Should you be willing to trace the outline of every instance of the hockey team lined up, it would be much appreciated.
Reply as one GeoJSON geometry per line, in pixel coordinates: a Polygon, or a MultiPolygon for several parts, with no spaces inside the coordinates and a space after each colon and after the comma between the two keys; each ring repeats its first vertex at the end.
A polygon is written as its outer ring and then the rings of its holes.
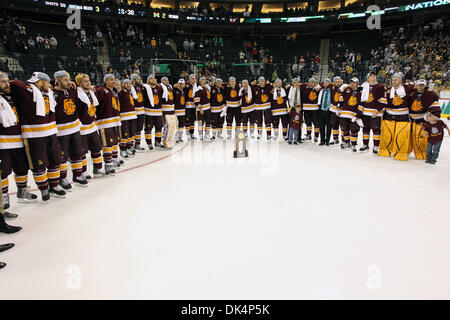
{"type": "Polygon", "coordinates": [[[240,84],[231,76],[227,83],[217,78],[197,80],[194,74],[171,85],[167,77],[163,77],[160,84],[154,75],[148,76],[145,84],[138,73],[120,82],[111,74],[106,75],[102,85],[92,86],[88,74],[78,74],[73,81],[65,70],[54,73],[53,87],[47,74],[36,71],[28,81],[9,81],[7,74],[0,73],[0,145],[3,200],[5,209],[9,207],[8,177],[13,171],[18,190],[17,196],[20,201],[36,202],[37,196],[27,191],[27,176],[30,169],[45,202],[52,196],[64,197],[71,185],[67,178],[68,162],[71,167],[74,183],[85,186],[91,177],[87,170],[87,152],[92,159],[94,176],[114,175],[116,168],[123,164],[123,160],[145,149],[141,146],[142,132],[149,149],[164,148],[163,135],[166,115],[175,115],[179,122],[175,141],[182,142],[185,131],[188,140],[196,139],[210,141],[219,138],[232,138],[232,130],[242,129],[251,138],[262,139],[264,129],[267,139],[278,139],[280,123],[283,138],[295,143],[321,139],[320,145],[339,144],[340,131],[342,136],[341,149],[351,148],[355,153],[360,128],[363,132],[363,145],[360,151],[368,150],[371,130],[373,142],[373,152],[381,156],[392,156],[404,161],[413,150],[417,159],[426,159],[427,140],[425,123],[428,113],[440,117],[440,108],[437,95],[428,88],[425,80],[418,80],[416,84],[402,84],[402,74],[395,74],[392,78],[393,86],[388,88],[377,82],[376,75],[371,72],[361,86],[357,78],[352,78],[349,84],[344,84],[340,77],[325,80],[320,84],[313,77],[305,84],[294,78],[292,85],[283,87],[280,79],[271,84],[262,77],[252,82],[244,79],[240,84]],[[297,132],[294,140],[288,136],[288,128],[297,132]],[[306,122],[306,136],[302,137],[302,123],[306,122]],[[197,126],[198,138],[193,134],[197,126]]]}

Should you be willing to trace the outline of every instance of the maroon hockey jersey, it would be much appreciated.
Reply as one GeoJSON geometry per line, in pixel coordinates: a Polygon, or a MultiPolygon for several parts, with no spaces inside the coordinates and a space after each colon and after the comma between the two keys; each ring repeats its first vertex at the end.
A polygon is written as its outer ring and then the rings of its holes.
{"type": "Polygon", "coordinates": [[[116,89],[112,89],[112,90],[102,86],[97,86],[95,92],[99,102],[99,105],[97,106],[96,115],[97,119],[96,122],[98,129],[102,129],[120,126],[121,125],[120,118],[120,103],[118,93],[116,89]]]}
{"type": "Polygon", "coordinates": [[[16,117],[16,124],[12,126],[5,128],[0,123],[0,149],[9,149],[22,148],[23,144],[21,136],[21,128],[19,122],[19,118],[16,105],[11,95],[2,94],[1,96],[8,102],[12,109],[16,117]]]}
{"type": "Polygon", "coordinates": [[[38,116],[36,113],[36,104],[33,100],[33,92],[31,84],[16,80],[10,83],[11,95],[16,103],[20,121],[22,138],[32,138],[49,136],[57,133],[55,114],[50,108],[50,102],[48,94],[44,92],[42,92],[45,104],[45,116],[38,116]]]}
{"type": "Polygon", "coordinates": [[[63,136],[72,134],[76,132],[80,131],[80,122],[76,105],[76,102],[78,99],[77,89],[72,88],[67,90],[53,90],[54,96],[56,103],[55,111],[56,117],[56,122],[58,130],[57,136],[63,136]]]}

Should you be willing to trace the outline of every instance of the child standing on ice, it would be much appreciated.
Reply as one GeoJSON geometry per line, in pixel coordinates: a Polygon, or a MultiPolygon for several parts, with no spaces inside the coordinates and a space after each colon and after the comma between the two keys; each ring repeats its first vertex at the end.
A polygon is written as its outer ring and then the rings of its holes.
{"type": "Polygon", "coordinates": [[[426,154],[426,163],[435,164],[438,157],[444,134],[444,127],[448,132],[450,136],[450,130],[446,124],[435,115],[432,113],[427,113],[424,118],[427,121],[425,125],[425,135],[428,136],[428,144],[426,154]]]}
{"type": "Polygon", "coordinates": [[[295,144],[299,144],[297,143],[299,132],[301,128],[303,120],[303,116],[301,112],[301,108],[300,105],[296,105],[295,107],[291,108],[290,113],[290,123],[289,128],[288,143],[290,144],[294,143],[295,144]]]}

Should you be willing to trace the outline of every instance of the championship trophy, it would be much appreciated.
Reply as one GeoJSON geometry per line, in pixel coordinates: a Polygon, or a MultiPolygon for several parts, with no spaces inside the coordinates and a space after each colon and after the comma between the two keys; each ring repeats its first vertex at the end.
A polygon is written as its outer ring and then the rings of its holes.
{"type": "Polygon", "coordinates": [[[235,145],[234,158],[248,157],[247,142],[247,138],[245,134],[242,130],[238,130],[236,134],[235,141],[235,145]]]}
{"type": "Polygon", "coordinates": [[[176,115],[165,115],[165,123],[164,132],[163,143],[165,148],[172,148],[175,146],[175,142],[176,134],[178,130],[178,120],[176,115]]]}

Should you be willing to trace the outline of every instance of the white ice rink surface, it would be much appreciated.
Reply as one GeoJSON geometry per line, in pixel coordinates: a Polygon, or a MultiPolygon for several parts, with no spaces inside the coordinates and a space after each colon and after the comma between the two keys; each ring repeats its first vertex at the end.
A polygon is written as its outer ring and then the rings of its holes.
{"type": "MultiPolygon", "coordinates": [[[[9,263],[0,273],[0,299],[32,298],[47,299],[135,299],[345,299],[450,298],[450,139],[446,136],[437,165],[433,166],[414,159],[413,154],[407,163],[375,156],[371,153],[357,154],[311,143],[294,146],[283,142],[250,141],[249,159],[232,159],[233,142],[188,143],[171,151],[147,151],[126,162],[126,169],[115,176],[91,181],[88,188],[74,187],[65,200],[53,199],[47,203],[17,204],[15,196],[11,196],[11,210],[21,216],[9,223],[23,226],[23,231],[13,235],[0,234],[0,243],[15,242],[17,247],[0,254],[0,260],[9,263]],[[136,168],[152,160],[156,162],[136,168]]],[[[14,181],[10,178],[11,192],[15,192],[14,181]]]]}

